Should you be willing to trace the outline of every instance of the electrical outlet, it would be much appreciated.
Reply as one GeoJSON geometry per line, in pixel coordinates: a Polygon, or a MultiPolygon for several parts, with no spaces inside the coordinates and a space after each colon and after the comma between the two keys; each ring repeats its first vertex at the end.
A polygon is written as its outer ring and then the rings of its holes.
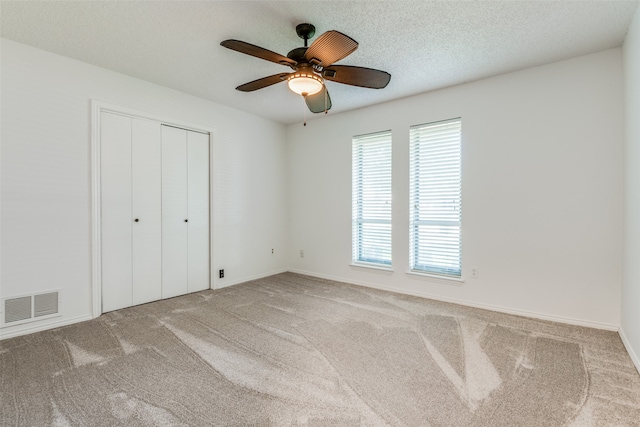
{"type": "Polygon", "coordinates": [[[224,278],[224,269],[220,269],[219,272],[219,278],[224,278]]]}
{"type": "Polygon", "coordinates": [[[303,258],[304,258],[304,250],[300,250],[300,257],[303,258]]]}
{"type": "Polygon", "coordinates": [[[478,270],[477,266],[471,266],[471,277],[473,278],[477,278],[478,276],[478,270]]]}

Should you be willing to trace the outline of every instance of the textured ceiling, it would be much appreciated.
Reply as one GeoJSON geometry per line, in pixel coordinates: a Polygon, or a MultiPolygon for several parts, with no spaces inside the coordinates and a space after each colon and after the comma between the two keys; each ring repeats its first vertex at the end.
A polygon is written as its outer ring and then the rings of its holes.
{"type": "Polygon", "coordinates": [[[223,48],[218,44],[224,39],[235,38],[284,54],[303,43],[295,33],[296,23],[309,22],[316,26],[316,36],[335,28],[361,43],[357,51],[338,63],[386,70],[393,75],[390,84],[383,90],[365,89],[327,82],[334,106],[329,114],[375,104],[486,77],[620,46],[637,7],[636,1],[290,1],[1,1],[0,7],[2,37],[66,56],[188,93],[285,124],[302,121],[305,108],[302,99],[289,91],[284,83],[250,93],[235,92],[235,86],[262,77],[291,69],[223,48]]]}

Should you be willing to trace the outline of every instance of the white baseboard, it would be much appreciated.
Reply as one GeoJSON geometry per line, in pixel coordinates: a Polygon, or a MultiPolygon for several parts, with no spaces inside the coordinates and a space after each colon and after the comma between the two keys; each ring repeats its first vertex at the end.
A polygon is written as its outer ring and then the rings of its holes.
{"type": "MultiPolygon", "coordinates": [[[[267,273],[246,277],[223,283],[216,282],[213,289],[220,289],[282,273],[289,272],[371,288],[456,304],[526,317],[574,325],[618,332],[636,367],[640,372],[640,361],[638,357],[633,351],[626,338],[622,329],[617,325],[613,325],[533,312],[477,303],[459,299],[442,297],[423,292],[408,291],[375,284],[367,282],[357,281],[301,270],[284,268],[267,273]]],[[[0,340],[56,328],[93,319],[93,315],[89,314],[59,321],[40,324],[34,326],[29,324],[17,326],[15,330],[8,332],[0,332],[0,340]]]]}
{"type": "Polygon", "coordinates": [[[247,282],[267,277],[278,274],[284,273],[290,271],[287,268],[281,269],[267,273],[246,277],[239,279],[222,283],[219,281],[225,279],[217,279],[214,285],[213,289],[217,290],[238,284],[247,282]]]}
{"type": "Polygon", "coordinates": [[[536,319],[592,328],[617,332],[619,329],[619,325],[608,324],[541,313],[530,311],[514,309],[499,306],[477,303],[470,301],[433,295],[425,292],[417,292],[388,287],[366,282],[352,280],[306,271],[294,269],[289,269],[290,272],[295,273],[361,286],[398,293],[424,298],[471,307],[536,319]]]}
{"type": "Polygon", "coordinates": [[[618,332],[620,337],[628,353],[638,372],[639,374],[640,372],[640,359],[636,353],[635,352],[627,338],[621,326],[618,332]]]}
{"type": "Polygon", "coordinates": [[[16,337],[46,330],[54,329],[56,328],[86,321],[95,318],[91,314],[60,320],[56,319],[57,321],[42,323],[37,325],[27,324],[17,325],[14,330],[7,332],[0,331],[0,340],[16,337]]]}

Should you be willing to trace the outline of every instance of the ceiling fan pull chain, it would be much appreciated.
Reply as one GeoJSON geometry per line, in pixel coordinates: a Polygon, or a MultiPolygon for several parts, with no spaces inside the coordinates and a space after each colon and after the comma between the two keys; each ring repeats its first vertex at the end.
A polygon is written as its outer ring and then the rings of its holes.
{"type": "Polygon", "coordinates": [[[305,126],[305,128],[307,124],[306,121],[306,110],[307,112],[306,103],[306,96],[308,95],[303,94],[302,96],[303,98],[303,102],[306,104],[303,107],[303,113],[304,121],[303,126],[305,126]]]}

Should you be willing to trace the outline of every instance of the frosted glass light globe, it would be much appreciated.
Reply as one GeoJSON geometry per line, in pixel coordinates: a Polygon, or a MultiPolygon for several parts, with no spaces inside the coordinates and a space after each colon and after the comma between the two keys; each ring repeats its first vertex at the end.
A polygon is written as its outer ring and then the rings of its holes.
{"type": "Polygon", "coordinates": [[[316,94],[322,90],[323,86],[322,79],[313,73],[303,72],[297,72],[288,77],[288,85],[291,90],[298,95],[307,96],[316,94]]]}

